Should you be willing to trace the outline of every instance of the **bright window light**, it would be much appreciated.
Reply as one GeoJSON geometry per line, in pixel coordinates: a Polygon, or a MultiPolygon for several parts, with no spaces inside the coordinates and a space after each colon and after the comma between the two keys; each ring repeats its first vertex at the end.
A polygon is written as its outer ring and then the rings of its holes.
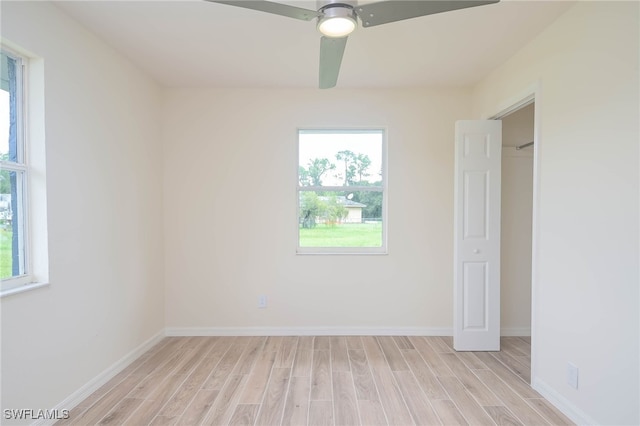
{"type": "Polygon", "coordinates": [[[326,129],[322,130],[300,129],[298,135],[298,254],[386,254],[386,235],[385,132],[381,129],[326,129]]]}

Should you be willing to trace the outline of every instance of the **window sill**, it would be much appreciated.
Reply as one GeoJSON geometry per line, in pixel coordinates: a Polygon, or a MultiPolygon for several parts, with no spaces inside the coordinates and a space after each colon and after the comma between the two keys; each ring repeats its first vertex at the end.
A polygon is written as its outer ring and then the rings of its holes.
{"type": "Polygon", "coordinates": [[[338,251],[329,249],[327,250],[303,250],[299,249],[296,251],[296,255],[344,255],[367,256],[383,256],[388,255],[388,251],[338,251]]]}
{"type": "Polygon", "coordinates": [[[40,288],[49,286],[50,285],[47,281],[43,283],[32,283],[23,285],[9,289],[0,291],[0,298],[2,298],[13,295],[33,290],[40,288]]]}

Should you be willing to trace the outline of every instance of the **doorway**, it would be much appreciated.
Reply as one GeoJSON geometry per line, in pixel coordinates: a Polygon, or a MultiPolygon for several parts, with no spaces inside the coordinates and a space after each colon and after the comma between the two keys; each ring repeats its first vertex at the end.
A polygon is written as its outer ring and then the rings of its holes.
{"type": "Polygon", "coordinates": [[[501,330],[503,351],[513,369],[520,372],[521,377],[530,383],[531,377],[531,354],[526,343],[530,344],[532,309],[532,239],[534,191],[534,154],[535,104],[533,101],[501,117],[503,129],[502,146],[501,227],[501,253],[500,257],[501,271],[501,330]]]}

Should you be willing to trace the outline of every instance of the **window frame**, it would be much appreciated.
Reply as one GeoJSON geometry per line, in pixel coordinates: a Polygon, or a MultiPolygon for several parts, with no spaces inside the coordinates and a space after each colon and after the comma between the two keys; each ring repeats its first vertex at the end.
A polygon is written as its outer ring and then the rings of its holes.
{"type": "Polygon", "coordinates": [[[388,172],[387,149],[388,129],[384,126],[367,126],[365,127],[329,127],[325,128],[311,127],[301,127],[296,130],[296,170],[295,174],[296,194],[296,255],[388,255],[388,172]],[[350,192],[365,191],[382,193],[382,231],[380,247],[300,247],[300,193],[305,192],[319,192],[350,192]],[[382,185],[378,186],[373,185],[333,186],[301,186],[299,182],[300,176],[299,170],[300,154],[300,135],[304,132],[310,132],[318,134],[369,133],[381,133],[381,177],[382,185]]]}
{"type": "MultiPolygon", "coordinates": [[[[17,181],[19,194],[17,196],[17,206],[12,209],[19,214],[18,225],[18,235],[20,250],[19,254],[22,258],[21,265],[22,273],[11,277],[2,279],[0,285],[0,291],[3,295],[24,286],[34,283],[31,243],[31,232],[30,219],[31,215],[30,202],[31,171],[29,165],[29,150],[27,134],[27,101],[28,97],[27,88],[27,69],[29,58],[4,45],[0,45],[0,49],[3,54],[16,61],[16,161],[6,161],[0,160],[0,169],[15,172],[21,176],[17,181]]],[[[12,204],[16,202],[12,199],[12,204]]]]}

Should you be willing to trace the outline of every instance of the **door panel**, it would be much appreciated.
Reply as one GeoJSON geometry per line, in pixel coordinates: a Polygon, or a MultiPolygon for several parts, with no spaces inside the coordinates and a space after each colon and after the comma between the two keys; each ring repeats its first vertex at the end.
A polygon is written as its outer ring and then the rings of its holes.
{"type": "Polygon", "coordinates": [[[464,318],[463,330],[486,330],[487,324],[487,307],[488,273],[487,275],[488,266],[487,262],[465,262],[463,265],[464,270],[463,275],[463,291],[462,295],[463,299],[463,320],[464,318]]]}
{"type": "Polygon", "coordinates": [[[456,128],[454,234],[454,349],[459,350],[500,350],[500,222],[501,162],[501,122],[496,120],[477,121],[457,121],[456,128]]]}
{"type": "Polygon", "coordinates": [[[464,229],[464,239],[477,238],[482,238],[486,239],[488,230],[486,210],[489,203],[488,196],[488,174],[483,171],[464,171],[464,178],[464,219],[463,223],[464,229]]]}

